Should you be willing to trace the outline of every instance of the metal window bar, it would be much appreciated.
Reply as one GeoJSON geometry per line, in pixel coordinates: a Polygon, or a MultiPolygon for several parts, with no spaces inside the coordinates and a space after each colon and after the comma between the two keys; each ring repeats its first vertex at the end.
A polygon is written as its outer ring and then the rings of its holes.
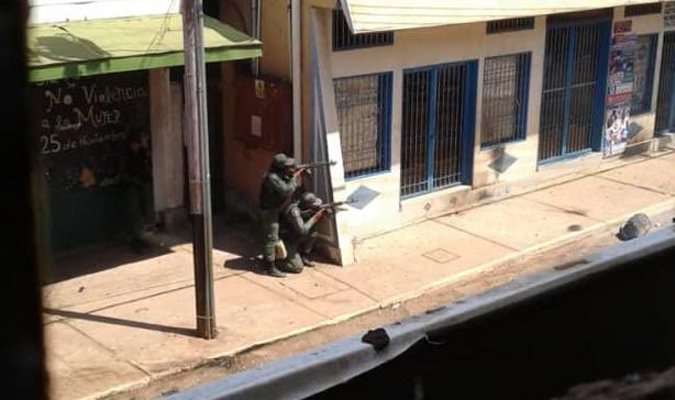
{"type": "Polygon", "coordinates": [[[426,191],[428,186],[427,181],[427,128],[429,112],[428,106],[430,94],[431,78],[431,70],[409,72],[404,75],[403,92],[402,130],[401,149],[401,196],[403,197],[426,191]]]}
{"type": "Polygon", "coordinates": [[[353,34],[350,30],[342,10],[333,10],[332,25],[333,51],[340,51],[390,45],[394,44],[394,33],[390,31],[386,32],[380,32],[353,34]]]}
{"type": "Polygon", "coordinates": [[[440,189],[460,183],[462,178],[461,163],[461,141],[463,134],[464,96],[466,80],[466,65],[461,65],[448,67],[438,70],[438,85],[435,117],[436,117],[434,133],[434,161],[432,179],[432,189],[440,189]]]}
{"type": "Polygon", "coordinates": [[[636,48],[633,72],[634,76],[633,93],[631,109],[631,115],[637,115],[651,111],[652,99],[652,92],[655,64],[658,34],[650,34],[648,35],[639,35],[636,48]]]}
{"type": "Polygon", "coordinates": [[[503,56],[491,57],[485,59],[482,110],[482,123],[481,146],[485,147],[511,141],[525,139],[526,135],[527,113],[531,53],[521,53],[503,56]]]}
{"type": "Polygon", "coordinates": [[[635,5],[625,6],[624,17],[631,17],[644,15],[655,14],[660,14],[662,10],[662,3],[658,2],[656,3],[652,3],[635,5]]]}
{"type": "Polygon", "coordinates": [[[382,73],[353,77],[336,79],[334,83],[336,102],[345,175],[347,179],[389,170],[390,166],[390,147],[391,91],[392,73],[382,73]]]}
{"type": "Polygon", "coordinates": [[[659,87],[659,91],[657,99],[657,103],[655,129],[656,133],[662,133],[669,130],[672,126],[671,120],[673,119],[672,106],[673,89],[675,70],[675,32],[665,32],[664,37],[659,87]]]}
{"type": "Polygon", "coordinates": [[[521,18],[515,18],[502,20],[488,21],[486,27],[486,34],[492,34],[509,32],[534,29],[535,21],[534,17],[525,17],[521,18]]]}
{"type": "Polygon", "coordinates": [[[597,83],[599,73],[598,56],[600,45],[600,27],[596,25],[585,25],[577,27],[575,34],[575,44],[574,48],[572,84],[569,90],[569,110],[567,139],[565,153],[574,153],[591,148],[591,138],[593,131],[593,109],[598,82],[597,83]]]}
{"type": "Polygon", "coordinates": [[[403,116],[401,154],[401,194],[402,198],[445,188],[462,183],[464,156],[462,152],[466,131],[465,121],[466,107],[473,106],[466,103],[468,66],[464,63],[411,71],[404,73],[403,92],[403,116]]]}
{"type": "Polygon", "coordinates": [[[539,161],[543,162],[591,150],[596,132],[599,128],[598,121],[598,102],[602,102],[601,70],[606,67],[601,63],[604,37],[607,33],[607,22],[592,20],[573,23],[562,21],[564,25],[551,27],[547,30],[544,69],[544,78],[540,124],[539,161]]]}

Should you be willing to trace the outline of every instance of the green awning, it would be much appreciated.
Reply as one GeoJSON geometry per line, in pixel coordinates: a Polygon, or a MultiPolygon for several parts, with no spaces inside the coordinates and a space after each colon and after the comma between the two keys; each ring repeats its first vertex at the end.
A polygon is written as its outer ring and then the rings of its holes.
{"type": "MultiPolygon", "coordinates": [[[[94,20],[33,25],[28,28],[28,48],[29,80],[33,82],[80,76],[184,65],[182,21],[180,14],[161,15],[94,20]]],[[[253,58],[262,56],[262,43],[210,17],[205,17],[204,26],[204,38],[207,62],[219,62],[253,58]]]]}

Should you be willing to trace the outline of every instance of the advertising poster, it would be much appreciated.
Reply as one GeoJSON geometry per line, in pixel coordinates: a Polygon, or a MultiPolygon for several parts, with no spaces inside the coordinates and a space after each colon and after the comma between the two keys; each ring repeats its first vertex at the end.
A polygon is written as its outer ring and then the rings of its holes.
{"type": "Polygon", "coordinates": [[[668,29],[668,28],[672,28],[675,27],[675,2],[665,2],[664,7],[663,15],[664,19],[664,27],[668,29]]]}
{"type": "Polygon", "coordinates": [[[637,39],[637,35],[615,35],[612,39],[609,60],[608,89],[603,144],[603,151],[605,156],[610,156],[624,152],[629,132],[630,116],[633,88],[635,51],[637,39]]]}

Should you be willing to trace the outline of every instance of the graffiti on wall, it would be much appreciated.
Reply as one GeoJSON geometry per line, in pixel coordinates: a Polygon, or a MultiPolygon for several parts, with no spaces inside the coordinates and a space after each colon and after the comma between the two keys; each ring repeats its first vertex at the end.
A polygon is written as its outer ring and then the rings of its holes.
{"type": "Polygon", "coordinates": [[[149,149],[149,96],[146,75],[141,73],[125,73],[85,78],[63,79],[33,85],[34,104],[39,104],[37,124],[38,139],[37,144],[46,183],[52,189],[71,189],[119,184],[121,167],[125,162],[125,155],[131,146],[130,141],[142,142],[149,149]]]}

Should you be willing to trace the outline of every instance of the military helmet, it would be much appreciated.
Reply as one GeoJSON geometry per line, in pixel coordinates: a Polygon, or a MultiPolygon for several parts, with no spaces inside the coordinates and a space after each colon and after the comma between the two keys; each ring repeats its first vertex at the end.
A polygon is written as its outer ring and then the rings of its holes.
{"type": "Polygon", "coordinates": [[[274,155],[272,163],[272,165],[276,168],[282,169],[291,167],[295,165],[295,161],[293,158],[289,157],[282,153],[277,153],[279,154],[274,155]]]}
{"type": "Polygon", "coordinates": [[[317,197],[314,193],[310,192],[306,192],[301,195],[300,200],[300,205],[306,207],[317,207],[321,205],[323,203],[321,199],[317,197]]]}

